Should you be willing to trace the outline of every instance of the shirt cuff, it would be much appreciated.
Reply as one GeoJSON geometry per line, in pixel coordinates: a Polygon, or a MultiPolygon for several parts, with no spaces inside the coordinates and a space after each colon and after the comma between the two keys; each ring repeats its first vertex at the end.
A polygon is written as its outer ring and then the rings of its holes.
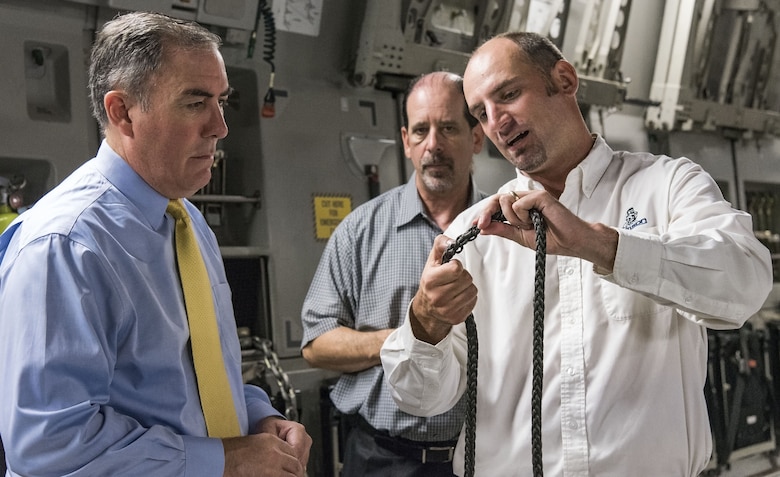
{"type": "Polygon", "coordinates": [[[661,274],[661,266],[663,250],[659,237],[628,231],[617,228],[619,235],[618,245],[612,274],[605,277],[610,281],[632,290],[650,293],[657,293],[661,274]]]}
{"type": "Polygon", "coordinates": [[[401,337],[403,342],[408,344],[408,348],[412,355],[432,356],[440,358],[444,352],[448,351],[451,347],[451,340],[452,330],[441,340],[436,344],[432,344],[421,340],[416,337],[412,328],[410,316],[413,298],[407,308],[407,312],[403,323],[399,328],[399,337],[401,337]]]}
{"type": "Polygon", "coordinates": [[[256,428],[258,422],[270,416],[277,416],[283,418],[285,417],[273,407],[267,394],[260,388],[256,386],[245,384],[244,389],[247,406],[248,428],[248,434],[255,434],[256,428]]]}
{"type": "Polygon", "coordinates": [[[201,477],[223,475],[225,462],[224,449],[221,439],[190,436],[182,436],[185,454],[185,477],[201,477]]]}

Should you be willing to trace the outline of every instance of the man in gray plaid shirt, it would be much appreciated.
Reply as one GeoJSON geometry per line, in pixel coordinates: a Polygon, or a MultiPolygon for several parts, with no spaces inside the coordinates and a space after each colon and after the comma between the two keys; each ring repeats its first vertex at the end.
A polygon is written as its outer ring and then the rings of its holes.
{"type": "Polygon", "coordinates": [[[463,400],[451,410],[443,414],[427,418],[416,417],[400,411],[390,395],[380,362],[379,351],[386,337],[400,324],[418,287],[420,275],[434,241],[459,213],[486,196],[477,189],[472,177],[473,155],[480,152],[484,139],[481,127],[468,112],[462,88],[462,78],[452,73],[438,72],[418,77],[410,83],[404,102],[402,135],[406,157],[412,161],[415,170],[409,181],[359,206],[341,222],[327,244],[303,305],[302,320],[304,331],[302,350],[304,358],[313,366],[342,372],[331,394],[331,400],[348,425],[341,477],[452,476],[452,456],[462,426],[465,407],[463,400]]]}

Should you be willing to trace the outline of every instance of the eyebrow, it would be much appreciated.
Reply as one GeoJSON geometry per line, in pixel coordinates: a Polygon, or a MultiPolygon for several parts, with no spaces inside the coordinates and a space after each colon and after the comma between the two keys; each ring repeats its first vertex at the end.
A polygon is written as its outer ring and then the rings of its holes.
{"type": "MultiPolygon", "coordinates": [[[[493,96],[498,92],[503,90],[509,85],[517,80],[517,77],[512,77],[502,81],[489,91],[489,96],[493,96]]],[[[474,106],[469,108],[469,112],[474,116],[474,113],[479,109],[483,107],[483,103],[479,103],[474,105],[474,106]]]]}
{"type": "MultiPolygon", "coordinates": [[[[210,98],[214,97],[214,94],[197,88],[188,89],[182,92],[182,96],[196,96],[210,98]]],[[[234,88],[228,87],[226,90],[219,94],[220,97],[225,96],[229,96],[234,92],[234,88]]]]}
{"type": "Polygon", "coordinates": [[[432,120],[426,119],[414,122],[410,122],[409,126],[410,128],[423,126],[430,127],[431,125],[442,126],[458,126],[458,119],[454,119],[432,120]]]}

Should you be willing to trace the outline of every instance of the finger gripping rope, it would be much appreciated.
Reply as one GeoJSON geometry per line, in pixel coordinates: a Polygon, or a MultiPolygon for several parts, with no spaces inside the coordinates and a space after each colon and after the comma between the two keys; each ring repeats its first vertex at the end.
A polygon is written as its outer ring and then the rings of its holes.
{"type": "MultiPolygon", "coordinates": [[[[541,402],[543,378],[544,295],[546,264],[546,226],[540,213],[532,208],[530,214],[534,225],[536,240],[536,253],[534,286],[533,353],[532,376],[532,434],[531,438],[532,448],[532,465],[534,477],[543,477],[541,425],[541,402]]],[[[478,343],[477,330],[473,314],[470,314],[465,322],[467,338],[467,382],[466,397],[464,473],[465,477],[473,477],[475,470],[476,412],[477,395],[478,343]]],[[[448,263],[456,253],[461,252],[465,244],[475,239],[481,231],[474,225],[447,247],[442,257],[442,263],[448,263]]],[[[506,221],[500,211],[491,218],[495,221],[506,221]]]]}

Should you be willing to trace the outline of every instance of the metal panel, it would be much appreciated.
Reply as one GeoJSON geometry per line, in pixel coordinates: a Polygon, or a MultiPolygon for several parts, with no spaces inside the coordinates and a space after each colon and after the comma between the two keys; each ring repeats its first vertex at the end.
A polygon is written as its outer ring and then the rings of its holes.
{"type": "Polygon", "coordinates": [[[661,104],[648,109],[645,122],[649,128],[660,130],[718,130],[732,136],[734,130],[747,138],[756,133],[780,135],[780,113],[775,103],[780,89],[774,80],[778,72],[772,70],[777,61],[779,35],[780,1],[681,0],[667,0],[650,99],[661,104]]]}
{"type": "Polygon", "coordinates": [[[35,200],[87,159],[94,155],[98,145],[98,128],[91,115],[87,97],[85,64],[91,38],[84,28],[91,20],[88,8],[82,5],[42,0],[32,6],[25,0],[5,0],[0,3],[0,61],[4,71],[0,78],[0,152],[0,175],[10,176],[19,172],[27,177],[26,201],[35,200]],[[39,49],[42,54],[40,67],[32,55],[39,49]]]}
{"type": "Polygon", "coordinates": [[[463,74],[469,53],[486,39],[508,28],[513,3],[507,0],[484,2],[474,0],[460,1],[429,0],[413,2],[404,9],[401,0],[366,2],[352,81],[361,86],[375,85],[377,74],[390,74],[414,76],[427,72],[441,70],[463,74]],[[464,19],[461,25],[447,27],[436,21],[441,10],[448,11],[464,19]]]}
{"type": "Polygon", "coordinates": [[[206,24],[247,30],[251,30],[254,28],[258,4],[258,0],[107,0],[107,6],[115,9],[143,11],[154,11],[162,13],[178,18],[197,21],[206,24]]]}

